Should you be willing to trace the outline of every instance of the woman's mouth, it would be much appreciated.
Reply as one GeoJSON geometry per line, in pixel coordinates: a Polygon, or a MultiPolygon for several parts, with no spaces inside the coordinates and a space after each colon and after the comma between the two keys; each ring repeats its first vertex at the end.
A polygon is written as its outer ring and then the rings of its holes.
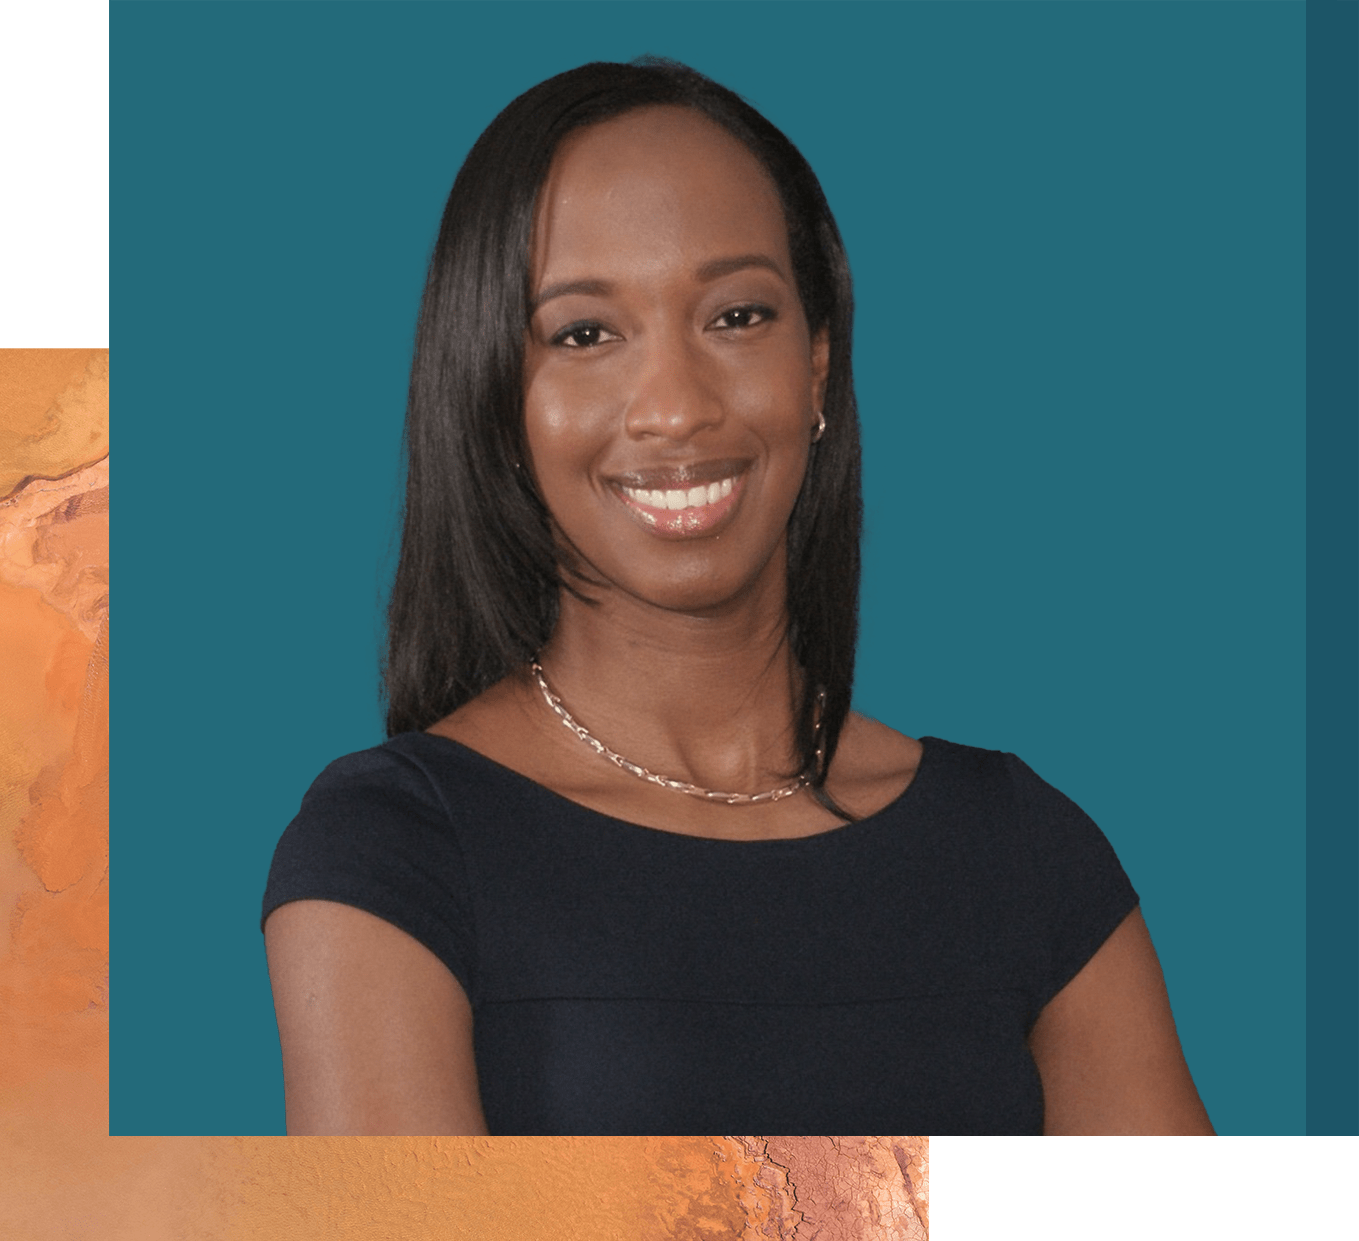
{"type": "Polygon", "coordinates": [[[614,489],[630,512],[656,533],[673,537],[690,537],[711,533],[734,509],[743,491],[744,475],[736,474],[711,483],[684,488],[649,489],[615,485],[614,489]]]}

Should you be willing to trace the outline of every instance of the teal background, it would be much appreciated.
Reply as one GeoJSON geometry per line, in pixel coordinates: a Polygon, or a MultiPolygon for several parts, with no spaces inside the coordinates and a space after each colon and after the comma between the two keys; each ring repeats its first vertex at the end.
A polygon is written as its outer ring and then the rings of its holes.
{"type": "Polygon", "coordinates": [[[537,80],[582,62],[655,53],[681,58],[747,96],[798,144],[820,176],[847,242],[857,287],[856,363],[866,457],[867,535],[857,707],[904,731],[1015,751],[1101,823],[1142,896],[1192,1071],[1220,1133],[1304,1131],[1304,6],[1295,4],[987,3],[112,4],[114,321],[120,466],[118,579],[133,616],[120,626],[112,833],[117,892],[111,934],[119,1004],[110,1044],[112,1133],[281,1133],[283,1088],[257,912],[272,847],[310,781],[332,757],[380,742],[376,660],[399,494],[399,442],[414,315],[443,200],[468,146],[501,106],[537,80]]]}

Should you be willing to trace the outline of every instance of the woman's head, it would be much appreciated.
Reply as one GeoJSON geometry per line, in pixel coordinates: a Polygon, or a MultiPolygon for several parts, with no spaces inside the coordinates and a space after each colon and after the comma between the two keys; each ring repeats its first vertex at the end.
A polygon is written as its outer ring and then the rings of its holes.
{"type": "Polygon", "coordinates": [[[747,147],[695,110],[666,105],[641,108],[575,131],[560,143],[538,197],[530,256],[531,311],[523,356],[525,460],[559,541],[567,583],[577,596],[648,616],[651,608],[712,614],[734,599],[768,617],[781,615],[785,600],[786,528],[801,487],[824,394],[829,332],[811,334],[801,307],[778,190],[747,147]]]}
{"type": "MultiPolygon", "coordinates": [[[[649,60],[631,65],[593,63],[543,82],[512,102],[485,131],[463,165],[448,201],[422,304],[407,423],[408,487],[402,550],[389,617],[388,732],[425,727],[494,683],[540,648],[551,631],[563,582],[560,547],[543,501],[554,504],[541,434],[535,482],[533,449],[535,400],[545,391],[558,400],[567,389],[542,382],[545,376],[562,378],[565,350],[543,343],[551,308],[543,299],[544,187],[583,153],[598,166],[643,150],[636,139],[703,144],[742,178],[741,193],[783,225],[775,245],[784,273],[751,269],[723,277],[733,284],[764,284],[760,288],[726,290],[743,306],[784,296],[784,323],[799,321],[807,365],[821,371],[810,388],[765,350],[751,352],[764,387],[793,384],[799,391],[787,416],[805,419],[787,532],[788,602],[793,650],[812,682],[828,689],[827,721],[837,732],[850,703],[858,583],[859,445],[850,368],[851,290],[842,244],[816,179],[791,142],[737,96],[684,66],[649,60]],[[812,447],[813,403],[825,412],[826,434],[812,447]]],[[[698,447],[660,436],[637,461],[710,459],[707,448],[743,461],[769,440],[767,419],[748,437],[724,431],[698,447]]],[[[724,341],[759,337],[754,320],[739,314],[718,323],[724,341]]],[[[775,434],[780,485],[788,487],[791,445],[775,434]]],[[[809,695],[798,734],[810,744],[809,695]]],[[[574,344],[594,345],[609,340],[585,333],[574,344]]],[[[724,218],[740,240],[740,212],[724,218]]]]}

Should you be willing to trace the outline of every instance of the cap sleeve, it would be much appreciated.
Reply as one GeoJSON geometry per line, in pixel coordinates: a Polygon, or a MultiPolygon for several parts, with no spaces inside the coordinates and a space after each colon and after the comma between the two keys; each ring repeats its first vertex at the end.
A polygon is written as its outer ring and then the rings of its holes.
{"type": "Polygon", "coordinates": [[[264,895],[261,923],[281,904],[304,899],[330,900],[360,908],[394,925],[425,945],[446,965],[470,995],[474,995],[473,931],[465,861],[448,808],[421,767],[403,755],[383,746],[343,757],[328,766],[305,793],[299,812],[284,831],[274,853],[264,895]]]}
{"type": "Polygon", "coordinates": [[[1040,778],[1016,756],[1007,753],[1005,759],[1025,830],[1025,839],[1031,843],[1033,898],[1031,912],[1041,943],[1039,976],[1035,980],[1035,1015],[1082,969],[1119,925],[1138,905],[1138,896],[1103,831],[1074,802],[1040,778]]]}

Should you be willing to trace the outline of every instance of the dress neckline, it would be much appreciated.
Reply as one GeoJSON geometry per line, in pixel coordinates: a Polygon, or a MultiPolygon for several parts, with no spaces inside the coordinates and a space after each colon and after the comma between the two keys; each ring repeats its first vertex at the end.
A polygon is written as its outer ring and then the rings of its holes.
{"type": "Polygon", "coordinates": [[[857,820],[817,832],[799,836],[752,838],[705,836],[637,823],[602,812],[566,796],[465,744],[443,734],[415,731],[391,738],[388,744],[403,736],[429,738],[453,747],[506,777],[578,812],[631,832],[644,832],[656,837],[693,841],[700,844],[768,846],[773,845],[799,845],[831,837],[842,838],[851,833],[856,835],[906,805],[933,764],[930,757],[942,743],[937,738],[926,736],[918,737],[922,750],[914,776],[898,795],[879,809],[857,820]]]}

